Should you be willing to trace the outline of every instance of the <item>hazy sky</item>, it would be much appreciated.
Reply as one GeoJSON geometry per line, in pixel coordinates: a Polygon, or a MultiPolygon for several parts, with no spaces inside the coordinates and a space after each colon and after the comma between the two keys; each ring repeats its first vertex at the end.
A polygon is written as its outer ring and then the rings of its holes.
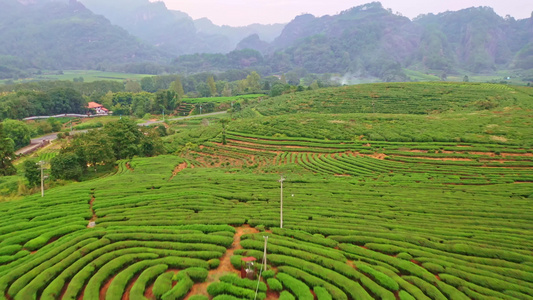
{"type": "MultiPolygon", "coordinates": [[[[195,19],[206,17],[218,25],[240,26],[255,23],[267,24],[276,23],[286,23],[303,13],[308,13],[319,16],[336,14],[349,8],[371,2],[371,0],[252,0],[163,0],[169,9],[179,10],[185,12],[195,19]]],[[[395,12],[399,12],[405,16],[412,18],[424,13],[437,13],[449,10],[457,10],[474,6],[491,6],[500,16],[510,15],[518,19],[529,18],[533,9],[533,0],[527,0],[406,0],[382,0],[381,2],[385,8],[390,8],[395,12]]]]}

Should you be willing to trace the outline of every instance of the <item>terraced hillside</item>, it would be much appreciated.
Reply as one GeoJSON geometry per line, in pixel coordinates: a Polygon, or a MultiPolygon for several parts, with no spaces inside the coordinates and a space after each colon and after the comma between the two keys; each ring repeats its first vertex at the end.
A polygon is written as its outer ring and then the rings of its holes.
{"type": "Polygon", "coordinates": [[[44,198],[34,195],[18,201],[0,203],[0,299],[370,299],[533,299],[533,151],[527,130],[531,112],[520,99],[515,106],[506,106],[480,112],[462,112],[434,115],[434,123],[425,126],[438,128],[447,118],[457,120],[456,131],[443,141],[434,139],[441,131],[427,130],[427,141],[370,139],[371,129],[366,134],[356,135],[359,126],[408,118],[399,128],[411,128],[412,124],[426,120],[427,116],[302,114],[273,117],[257,117],[231,121],[225,133],[216,125],[210,125],[218,133],[208,140],[194,131],[189,136],[198,136],[198,145],[173,155],[119,161],[115,173],[105,177],[49,190],[44,198]],[[268,236],[267,265],[258,282],[239,278],[242,257],[251,256],[263,261],[264,236],[268,236]],[[329,139],[312,137],[316,123],[325,125],[329,139]],[[283,228],[280,228],[280,173],[286,177],[283,183],[283,228]],[[467,125],[483,122],[482,118],[490,118],[492,133],[484,125],[472,132],[467,125]],[[329,122],[341,118],[352,119],[356,125],[346,128],[347,123],[329,122]],[[469,141],[464,137],[470,134],[478,137],[469,141]],[[507,136],[506,141],[490,136],[507,136]],[[280,131],[292,132],[292,137],[280,131]]]}

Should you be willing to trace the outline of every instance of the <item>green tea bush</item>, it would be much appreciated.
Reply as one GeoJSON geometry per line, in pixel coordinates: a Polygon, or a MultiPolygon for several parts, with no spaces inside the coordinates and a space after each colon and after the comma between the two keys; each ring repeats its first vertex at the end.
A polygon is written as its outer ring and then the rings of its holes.
{"type": "Polygon", "coordinates": [[[210,299],[206,296],[202,295],[193,295],[189,297],[189,300],[208,300],[210,299]]]}
{"type": "Polygon", "coordinates": [[[415,300],[417,299],[405,291],[403,290],[402,289],[399,293],[399,296],[400,300],[415,300]]]}
{"type": "Polygon", "coordinates": [[[286,291],[282,291],[280,295],[279,300],[294,300],[296,299],[290,292],[286,291]]]}
{"type": "MultiPolygon", "coordinates": [[[[185,273],[192,281],[196,283],[203,282],[205,281],[208,275],[208,273],[207,269],[203,268],[196,267],[192,267],[184,270],[178,273],[178,275],[182,273],[185,273]]],[[[178,278],[176,277],[175,281],[178,278]]]]}
{"type": "MultiPolygon", "coordinates": [[[[220,276],[220,281],[224,282],[229,283],[235,286],[251,289],[255,290],[257,286],[257,281],[239,277],[235,274],[230,274],[232,275],[225,275],[221,277],[220,276]]],[[[258,290],[261,292],[265,292],[267,291],[267,287],[265,283],[263,282],[259,282],[259,285],[258,290]]]]}
{"type": "MultiPolygon", "coordinates": [[[[249,299],[255,299],[255,290],[235,286],[229,283],[223,282],[215,282],[210,284],[207,289],[208,293],[212,296],[216,296],[224,294],[229,294],[237,297],[249,299]]],[[[257,294],[257,299],[263,300],[266,298],[266,294],[263,292],[257,294]]]]}
{"type": "Polygon", "coordinates": [[[218,267],[220,264],[220,260],[217,258],[213,258],[215,259],[211,259],[207,261],[208,265],[209,265],[209,269],[214,269],[218,268],[218,267]]]}
{"type": "Polygon", "coordinates": [[[276,274],[277,273],[273,270],[269,270],[262,272],[262,277],[266,279],[273,278],[276,274]]]}
{"type": "Polygon", "coordinates": [[[287,289],[293,293],[298,299],[307,300],[313,300],[314,298],[310,291],[309,287],[304,283],[287,274],[282,273],[278,273],[276,277],[283,285],[287,289]]]}
{"type": "Polygon", "coordinates": [[[268,287],[273,291],[280,292],[283,288],[282,284],[276,279],[274,278],[268,278],[267,281],[268,287]]]}
{"type": "Polygon", "coordinates": [[[332,300],[332,296],[330,295],[326,289],[320,286],[315,286],[313,289],[316,295],[318,300],[332,300]]]}
{"type": "Polygon", "coordinates": [[[194,284],[193,280],[190,279],[188,275],[183,275],[175,286],[169,291],[164,294],[161,298],[163,300],[178,300],[182,299],[186,296],[193,285],[194,284]]]}
{"type": "Polygon", "coordinates": [[[138,278],[135,282],[130,292],[130,300],[145,300],[144,293],[147,286],[149,284],[157,277],[167,270],[168,266],[163,264],[159,264],[148,268],[142,272],[138,278]]]}
{"type": "Polygon", "coordinates": [[[386,275],[381,272],[377,271],[371,267],[365,264],[361,263],[356,263],[357,268],[363,272],[369,275],[380,285],[392,291],[396,291],[399,289],[399,285],[392,279],[386,275]]]}
{"type": "Polygon", "coordinates": [[[154,259],[159,257],[155,254],[145,253],[138,253],[134,254],[127,254],[116,258],[110,261],[100,268],[89,280],[85,289],[84,298],[98,300],[101,286],[104,282],[107,279],[121,269],[126,265],[136,261],[148,259],[154,259]]]}
{"type": "Polygon", "coordinates": [[[158,276],[154,283],[153,288],[153,293],[156,298],[159,299],[165,294],[172,289],[172,279],[174,275],[174,273],[168,272],[162,274],[158,276]]]}
{"type": "Polygon", "coordinates": [[[324,287],[332,297],[333,299],[338,300],[347,300],[348,298],[346,294],[340,289],[336,286],[327,282],[323,279],[319,278],[297,268],[286,266],[279,267],[279,271],[287,274],[304,282],[309,286],[313,286],[318,287],[316,286],[324,287]]]}
{"type": "Polygon", "coordinates": [[[248,298],[240,298],[230,295],[224,294],[223,294],[213,297],[213,300],[243,300],[248,298]]]}

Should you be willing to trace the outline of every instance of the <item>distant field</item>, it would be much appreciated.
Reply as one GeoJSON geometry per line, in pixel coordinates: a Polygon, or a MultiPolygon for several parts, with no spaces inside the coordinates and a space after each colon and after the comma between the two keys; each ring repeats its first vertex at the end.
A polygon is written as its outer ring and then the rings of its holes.
{"type": "Polygon", "coordinates": [[[404,71],[409,78],[413,81],[439,81],[442,79],[441,78],[435,75],[425,73],[413,70],[408,69],[404,69],[404,71]]]}
{"type": "MultiPolygon", "coordinates": [[[[26,78],[14,81],[15,83],[19,83],[31,81],[50,80],[68,80],[72,81],[76,78],[83,77],[83,82],[92,82],[102,80],[111,80],[122,81],[130,79],[131,80],[139,80],[147,76],[152,76],[154,75],[140,74],[119,73],[113,72],[109,72],[89,70],[68,70],[62,72],[64,73],[60,75],[51,73],[36,76],[31,78],[26,78]]],[[[6,83],[8,80],[0,80],[0,83],[6,83]]]]}

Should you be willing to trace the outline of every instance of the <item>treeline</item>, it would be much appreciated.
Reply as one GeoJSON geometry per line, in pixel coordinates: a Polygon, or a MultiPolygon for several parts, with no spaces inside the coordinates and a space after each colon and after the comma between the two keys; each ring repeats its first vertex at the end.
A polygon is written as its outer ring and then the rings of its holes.
{"type": "Polygon", "coordinates": [[[187,98],[214,97],[220,96],[229,97],[238,95],[259,93],[276,96],[296,88],[300,90],[317,88],[336,85],[331,79],[331,75],[320,75],[308,74],[303,71],[299,72],[289,72],[280,76],[272,76],[262,77],[258,72],[247,70],[233,70],[218,74],[208,73],[201,73],[189,76],[172,75],[150,76],[137,81],[129,80],[125,82],[109,81],[84,82],[78,78],[74,81],[42,81],[0,86],[0,120],[9,119],[22,119],[29,116],[52,115],[67,113],[86,113],[90,111],[86,108],[88,102],[92,101],[100,103],[118,115],[134,115],[140,117],[147,113],[160,114],[164,111],[170,115],[187,98]]]}

